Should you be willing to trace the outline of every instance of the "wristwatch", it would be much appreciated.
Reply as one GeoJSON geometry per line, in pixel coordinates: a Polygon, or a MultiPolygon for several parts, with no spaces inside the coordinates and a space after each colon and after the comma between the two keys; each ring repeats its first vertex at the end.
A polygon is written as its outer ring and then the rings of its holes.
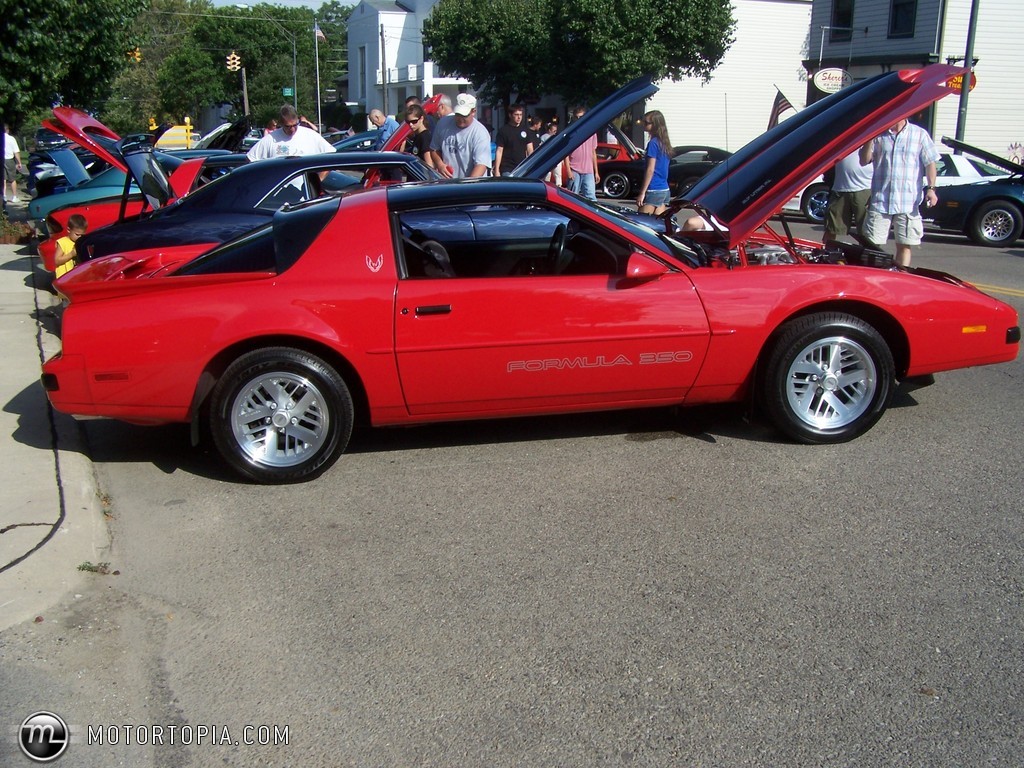
{"type": "Polygon", "coordinates": [[[929,185],[928,185],[923,188],[927,191],[928,190],[935,190],[935,186],[929,185]]]}

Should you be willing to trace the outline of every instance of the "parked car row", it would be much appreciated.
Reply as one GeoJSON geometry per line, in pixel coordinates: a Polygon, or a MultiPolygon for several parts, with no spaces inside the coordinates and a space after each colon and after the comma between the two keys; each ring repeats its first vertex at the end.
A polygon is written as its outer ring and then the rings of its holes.
{"type": "MultiPolygon", "coordinates": [[[[773,230],[770,219],[828,165],[892,123],[953,92],[946,82],[964,69],[936,64],[922,70],[887,73],[855,84],[806,109],[725,159],[675,200],[664,218],[626,214],[541,181],[557,163],[614,116],[658,91],[648,78],[627,84],[549,140],[505,178],[385,183],[386,167],[357,179],[351,191],[273,208],[278,185],[269,183],[243,206],[253,228],[208,248],[212,235],[178,248],[137,233],[112,247],[125,250],[86,261],[54,282],[68,303],[62,323],[62,352],[44,363],[42,383],[54,407],[64,412],[147,423],[190,422],[238,474],[260,483],[296,482],[318,476],[342,455],[356,422],[377,426],[653,406],[741,401],[791,439],[812,444],[851,440],[874,426],[892,400],[897,383],[947,370],[1015,359],[1021,335],[1016,310],[948,274],[895,266],[890,255],[851,245],[829,248],[773,230]],[[710,222],[709,230],[682,232],[675,216],[686,206],[710,222]]],[[[294,164],[271,161],[241,168],[189,194],[148,222],[181,217],[161,238],[201,220],[205,206],[188,203],[230,187],[262,167],[314,189],[327,156],[294,164]]],[[[148,148],[119,144],[128,166],[159,167],[148,148]]]]}

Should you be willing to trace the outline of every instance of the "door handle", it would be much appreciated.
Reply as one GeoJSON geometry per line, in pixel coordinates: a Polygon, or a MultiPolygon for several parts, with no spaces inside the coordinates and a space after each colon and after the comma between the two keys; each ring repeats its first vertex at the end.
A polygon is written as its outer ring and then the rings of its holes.
{"type": "Polygon", "coordinates": [[[417,316],[424,315],[436,315],[447,314],[451,312],[452,308],[450,304],[446,304],[442,305],[436,305],[418,306],[414,309],[417,316]]]}

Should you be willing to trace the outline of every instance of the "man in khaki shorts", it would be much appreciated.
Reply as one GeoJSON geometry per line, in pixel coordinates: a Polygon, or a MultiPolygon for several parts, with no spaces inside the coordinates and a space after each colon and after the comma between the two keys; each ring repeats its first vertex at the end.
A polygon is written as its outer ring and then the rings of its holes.
{"type": "Polygon", "coordinates": [[[927,131],[902,119],[860,149],[860,160],[863,165],[874,164],[869,206],[863,229],[864,238],[881,248],[886,243],[891,226],[896,242],[896,264],[909,267],[911,259],[911,246],[920,245],[923,235],[923,223],[918,209],[923,200],[929,208],[939,201],[935,190],[936,174],[936,162],[940,155],[927,131]],[[921,176],[928,178],[922,194],[921,176]]]}

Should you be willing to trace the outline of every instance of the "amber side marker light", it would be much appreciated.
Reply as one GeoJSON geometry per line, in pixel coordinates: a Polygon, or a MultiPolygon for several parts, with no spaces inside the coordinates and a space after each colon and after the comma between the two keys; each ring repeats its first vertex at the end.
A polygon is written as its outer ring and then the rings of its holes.
{"type": "Polygon", "coordinates": [[[962,329],[962,333],[966,334],[970,334],[983,333],[987,332],[987,325],[973,325],[971,326],[964,326],[962,329]]]}

